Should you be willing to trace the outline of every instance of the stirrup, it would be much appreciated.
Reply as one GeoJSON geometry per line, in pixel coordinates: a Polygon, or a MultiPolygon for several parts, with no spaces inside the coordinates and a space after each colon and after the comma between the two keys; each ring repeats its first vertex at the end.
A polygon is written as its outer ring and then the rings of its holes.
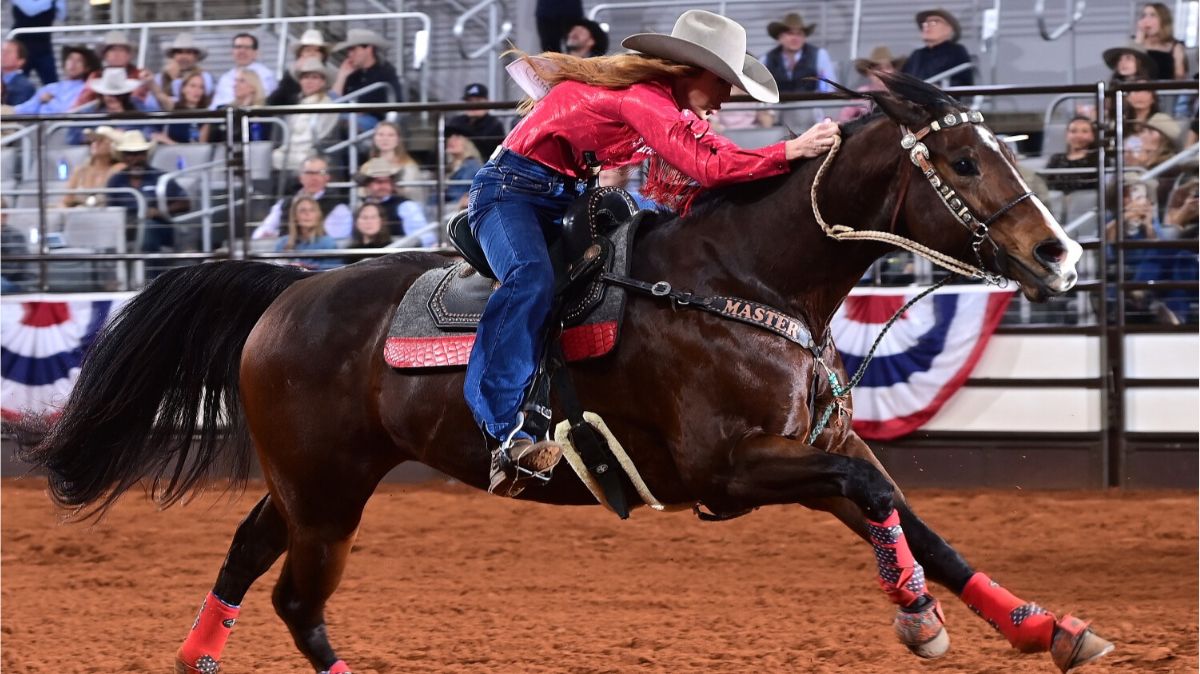
{"type": "Polygon", "coordinates": [[[501,445],[492,451],[488,491],[510,497],[514,497],[521,493],[530,481],[545,485],[551,480],[553,469],[562,458],[561,448],[547,440],[537,441],[522,437],[517,439],[516,434],[520,430],[521,414],[516,429],[512,431],[501,445]],[[539,445],[543,445],[541,449],[555,448],[554,456],[546,465],[531,467],[524,465],[522,460],[528,452],[539,445]],[[513,455],[514,448],[520,451],[517,455],[513,455]]]}

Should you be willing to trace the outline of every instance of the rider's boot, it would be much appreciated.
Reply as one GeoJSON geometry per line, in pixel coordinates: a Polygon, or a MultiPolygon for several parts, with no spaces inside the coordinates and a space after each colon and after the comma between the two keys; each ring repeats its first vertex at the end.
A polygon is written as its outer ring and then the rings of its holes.
{"type": "Polygon", "coordinates": [[[520,494],[531,480],[536,480],[542,483],[548,482],[552,471],[562,457],[562,449],[558,443],[547,440],[536,442],[527,437],[522,436],[511,439],[492,451],[488,493],[496,493],[503,496],[514,497],[520,494]]]}

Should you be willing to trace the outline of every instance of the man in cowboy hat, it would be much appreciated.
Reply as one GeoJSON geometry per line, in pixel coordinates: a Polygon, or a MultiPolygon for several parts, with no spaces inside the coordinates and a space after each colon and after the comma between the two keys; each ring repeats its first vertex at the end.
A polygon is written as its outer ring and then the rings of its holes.
{"type": "MultiPolygon", "coordinates": [[[[485,109],[467,110],[466,112],[448,119],[446,126],[448,134],[450,129],[457,129],[474,143],[483,158],[487,159],[508,134],[502,121],[485,109]]],[[[463,95],[463,102],[486,102],[490,99],[488,89],[483,83],[473,83],[466,86],[463,95]]]]}
{"type": "MultiPolygon", "coordinates": [[[[853,64],[857,73],[865,79],[864,83],[858,87],[856,91],[881,91],[887,89],[875,73],[891,73],[901,68],[905,60],[901,57],[895,57],[887,46],[876,46],[866,58],[855,59],[853,64]]],[[[839,115],[839,123],[845,123],[869,114],[872,104],[868,101],[858,100],[850,103],[843,107],[839,115]]]]}
{"type": "MultiPolygon", "coordinates": [[[[958,42],[961,37],[961,28],[956,16],[941,8],[918,12],[915,17],[917,25],[921,32],[921,39],[926,45],[912,52],[903,66],[902,72],[923,79],[928,79],[956,66],[971,62],[971,57],[965,48],[958,42]]],[[[949,77],[949,86],[971,86],[974,82],[974,73],[970,67],[949,77]]],[[[935,85],[942,86],[942,82],[934,82],[935,85]]]]}
{"type": "Polygon", "coordinates": [[[14,107],[14,114],[49,114],[69,112],[75,107],[75,103],[85,88],[85,82],[90,75],[100,69],[99,59],[90,49],[82,45],[68,45],[63,47],[63,73],[66,78],[41,87],[34,96],[23,103],[14,107]]]}
{"type": "Polygon", "coordinates": [[[259,77],[267,94],[273,92],[277,85],[277,79],[273,71],[257,61],[258,51],[258,42],[257,37],[249,33],[239,33],[232,39],[232,49],[235,66],[222,74],[218,80],[210,107],[214,109],[230,104],[235,99],[234,86],[239,72],[243,69],[253,70],[259,77]]]}
{"type": "Polygon", "coordinates": [[[768,24],[767,33],[778,43],[776,47],[763,55],[761,60],[777,83],[780,93],[821,92],[832,91],[832,87],[824,82],[809,78],[822,77],[832,79],[834,75],[833,65],[827,51],[807,42],[807,37],[816,29],[816,24],[805,24],[799,13],[789,13],[780,21],[773,21],[768,24]]]}
{"type": "Polygon", "coordinates": [[[295,62],[283,75],[278,87],[270,95],[267,100],[268,106],[295,105],[302,97],[299,79],[298,65],[306,59],[317,59],[323,64],[327,64],[330,53],[330,46],[325,40],[319,29],[309,29],[304,32],[294,48],[295,62]]]}
{"type": "Polygon", "coordinates": [[[3,95],[0,101],[3,105],[14,106],[24,102],[33,97],[36,92],[36,87],[23,71],[27,58],[27,53],[23,44],[15,40],[6,40],[0,52],[0,75],[3,79],[3,95]]]}
{"type": "MultiPolygon", "coordinates": [[[[140,109],[146,111],[156,111],[162,109],[157,98],[151,95],[150,84],[153,76],[148,70],[140,68],[134,63],[133,45],[124,31],[115,30],[106,32],[98,52],[102,60],[104,69],[116,68],[124,70],[129,81],[137,82],[139,86],[130,93],[140,109]]],[[[97,99],[97,93],[86,89],[75,103],[77,107],[97,99]]],[[[91,74],[92,79],[101,77],[102,73],[98,71],[91,74]]]]}
{"type": "Polygon", "coordinates": [[[182,187],[173,179],[167,181],[166,192],[168,211],[164,213],[159,211],[156,190],[162,171],[148,165],[148,157],[153,145],[139,129],[123,132],[114,148],[120,155],[125,168],[112,176],[107,183],[107,188],[131,188],[138,191],[144,196],[147,207],[145,223],[137,222],[137,201],[131,194],[124,192],[110,194],[108,200],[110,206],[126,208],[126,220],[131,226],[145,226],[142,252],[160,252],[174,249],[176,240],[174,227],[171,221],[172,216],[188,211],[189,199],[182,187]]]}
{"type": "MultiPolygon", "coordinates": [[[[335,45],[334,52],[345,52],[346,56],[339,69],[332,90],[337,96],[347,96],[358,90],[379,82],[387,83],[387,88],[373,91],[353,99],[352,103],[385,103],[390,101],[401,102],[405,100],[395,67],[384,58],[380,52],[389,45],[380,35],[369,29],[350,28],[345,41],[335,45]]],[[[384,113],[379,112],[357,114],[359,132],[371,129],[384,118],[384,113]]]]}
{"type": "Polygon", "coordinates": [[[290,212],[293,199],[302,196],[308,196],[316,200],[324,218],[324,226],[327,234],[336,239],[350,237],[353,226],[353,216],[342,195],[334,193],[326,188],[331,180],[327,159],[319,156],[311,156],[302,163],[299,175],[300,189],[293,195],[275,202],[261,224],[253,231],[252,238],[259,239],[279,236],[284,215],[290,212]]]}
{"type": "Polygon", "coordinates": [[[428,227],[425,216],[420,204],[396,193],[396,181],[401,169],[385,159],[378,157],[364,163],[354,177],[356,182],[365,190],[365,200],[369,203],[378,203],[384,213],[385,223],[393,236],[420,236],[422,246],[433,246],[436,242],[436,235],[431,232],[421,232],[428,227]]]}
{"type": "Polygon", "coordinates": [[[205,92],[209,96],[215,91],[215,81],[212,74],[200,68],[199,63],[207,57],[207,49],[197,43],[194,33],[179,33],[162,51],[167,60],[162,69],[155,78],[156,94],[169,97],[172,103],[179,99],[181,86],[186,80],[195,74],[200,74],[203,80],[205,92]]]}
{"type": "Polygon", "coordinates": [[[566,35],[565,44],[567,54],[583,58],[605,55],[608,51],[609,45],[609,35],[597,22],[583,18],[576,19],[566,35]]]}

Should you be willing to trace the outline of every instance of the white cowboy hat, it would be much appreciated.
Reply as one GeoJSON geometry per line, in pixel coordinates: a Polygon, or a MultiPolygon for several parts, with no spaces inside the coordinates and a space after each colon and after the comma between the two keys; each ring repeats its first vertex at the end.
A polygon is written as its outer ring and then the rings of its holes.
{"type": "Polygon", "coordinates": [[[400,168],[394,165],[387,160],[381,157],[376,157],[362,164],[354,177],[355,182],[361,184],[365,184],[376,178],[390,178],[395,176],[400,173],[400,168]]]}
{"type": "Polygon", "coordinates": [[[97,137],[101,137],[106,138],[115,145],[123,137],[123,132],[108,125],[102,125],[93,129],[87,129],[83,132],[86,139],[90,141],[97,137]]]}
{"type": "Polygon", "coordinates": [[[334,48],[333,52],[340,52],[350,47],[362,45],[372,45],[379,49],[385,49],[389,46],[387,41],[374,31],[367,29],[351,28],[348,32],[345,40],[337,44],[334,48]]]}
{"type": "Polygon", "coordinates": [[[147,152],[153,147],[153,143],[147,140],[140,130],[130,130],[123,133],[116,142],[114,149],[119,152],[147,152]]]}
{"type": "Polygon", "coordinates": [[[125,68],[119,67],[106,67],[100,77],[88,79],[85,85],[97,94],[117,96],[131,93],[141,87],[141,82],[129,78],[125,68]]]}
{"type": "Polygon", "coordinates": [[[325,79],[327,87],[332,85],[336,78],[336,71],[332,68],[326,65],[320,58],[314,57],[307,57],[297,62],[294,67],[294,73],[297,78],[301,77],[306,73],[316,73],[322,75],[325,79]]]}
{"type": "Polygon", "coordinates": [[[191,33],[180,33],[175,37],[173,42],[166,46],[163,51],[165,56],[172,57],[174,52],[178,50],[189,50],[198,52],[197,60],[204,60],[207,55],[207,49],[195,42],[195,36],[191,33]]]}
{"type": "Polygon", "coordinates": [[[135,48],[124,31],[116,30],[105,32],[100,48],[96,51],[102,55],[110,48],[116,46],[124,46],[131,51],[135,48]]]}
{"type": "Polygon", "coordinates": [[[294,51],[297,55],[303,47],[312,46],[318,47],[327,56],[330,52],[330,44],[324,40],[323,35],[319,29],[309,29],[303,32],[301,38],[294,44],[294,51]]]}
{"type": "Polygon", "coordinates": [[[747,41],[745,29],[733,20],[704,10],[688,10],[678,18],[670,35],[651,33],[635,34],[625,39],[621,46],[649,55],[700,67],[713,73],[762,102],[773,103],[780,101],[776,82],[765,66],[746,51],[747,41]]]}

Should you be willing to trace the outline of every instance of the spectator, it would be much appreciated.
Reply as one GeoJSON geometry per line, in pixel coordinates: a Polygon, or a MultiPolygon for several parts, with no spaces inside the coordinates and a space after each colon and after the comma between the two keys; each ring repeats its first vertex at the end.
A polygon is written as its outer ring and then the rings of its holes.
{"type": "MultiPolygon", "coordinates": [[[[287,114],[284,119],[289,130],[287,143],[274,150],[272,160],[275,169],[294,173],[299,170],[304,159],[311,155],[318,145],[328,139],[336,129],[338,118],[336,114],[312,112],[287,114]]],[[[304,106],[332,105],[333,101],[328,95],[328,89],[335,75],[333,69],[325,65],[319,58],[308,57],[297,65],[302,97],[297,105],[304,106]]]]}
{"type": "MultiPolygon", "coordinates": [[[[927,80],[958,65],[971,63],[971,57],[965,48],[958,42],[961,37],[961,26],[954,15],[943,9],[920,11],[916,16],[916,22],[921,32],[921,38],[925,46],[912,52],[902,68],[902,72],[927,80]]],[[[970,86],[974,84],[974,74],[972,69],[968,68],[949,77],[949,86],[970,86]]],[[[940,87],[943,82],[932,82],[940,87]]]]}
{"type": "Polygon", "coordinates": [[[1178,140],[1182,132],[1181,126],[1170,117],[1162,113],[1157,113],[1147,121],[1138,123],[1135,127],[1137,133],[1126,140],[1126,166],[1150,169],[1155,167],[1175,154],[1178,140]]]}
{"type": "Polygon", "coordinates": [[[602,170],[597,183],[601,187],[618,187],[624,189],[640,210],[661,211],[666,211],[667,209],[651,199],[642,195],[635,185],[631,185],[633,174],[639,170],[637,165],[630,165],[617,168],[602,170]]]}
{"type": "Polygon", "coordinates": [[[537,0],[535,11],[535,18],[542,51],[557,52],[562,51],[563,41],[568,32],[575,24],[577,20],[584,18],[582,0],[537,0]]]}
{"type": "MultiPolygon", "coordinates": [[[[307,196],[301,196],[293,199],[289,212],[287,228],[287,236],[280,239],[276,247],[276,252],[293,251],[310,251],[337,250],[337,245],[334,239],[326,233],[320,207],[316,200],[307,196]]],[[[336,268],[342,261],[335,258],[302,258],[294,260],[294,264],[310,270],[325,270],[336,268]]]]}
{"type": "Polygon", "coordinates": [[[302,97],[301,89],[299,80],[300,74],[296,69],[303,60],[310,58],[318,58],[323,64],[327,64],[330,51],[329,46],[319,29],[309,29],[303,33],[295,48],[295,62],[283,75],[278,87],[267,97],[267,104],[272,106],[293,105],[297,104],[302,97]]]}
{"type": "Polygon", "coordinates": [[[239,33],[233,37],[232,48],[235,66],[221,75],[216,84],[216,89],[211,106],[216,109],[232,103],[237,97],[234,90],[238,76],[244,72],[249,71],[257,75],[262,93],[262,100],[277,87],[276,75],[268,68],[257,61],[259,43],[256,37],[249,33],[239,33]]]}
{"type": "MultiPolygon", "coordinates": [[[[389,86],[362,95],[354,99],[352,103],[385,103],[391,101],[402,102],[404,98],[395,67],[383,58],[380,52],[389,45],[383,38],[372,30],[351,28],[348,32],[346,41],[336,45],[334,52],[346,51],[346,57],[339,68],[333,90],[338,96],[342,97],[381,81],[389,86]]],[[[358,132],[366,131],[374,128],[378,122],[384,120],[384,113],[380,112],[356,113],[358,132]]]]}
{"type": "Polygon", "coordinates": [[[174,249],[176,240],[172,217],[189,209],[189,200],[181,186],[173,179],[166,182],[167,212],[160,212],[156,191],[157,183],[164,173],[148,165],[148,153],[153,146],[139,130],[123,132],[115,147],[125,165],[124,169],[113,174],[106,186],[110,188],[133,188],[143,195],[147,207],[145,223],[137,222],[137,202],[133,196],[127,193],[114,193],[109,196],[109,205],[125,208],[127,223],[145,228],[142,238],[142,252],[153,252],[170,251],[174,249]]]}
{"type": "MultiPolygon", "coordinates": [[[[1194,253],[1181,249],[1128,248],[1125,253],[1125,260],[1132,282],[1168,281],[1195,281],[1198,273],[1196,257],[1194,253]]],[[[1138,182],[1132,177],[1127,177],[1123,197],[1124,241],[1138,241],[1174,238],[1179,232],[1173,228],[1164,228],[1160,224],[1153,198],[1156,191],[1153,181],[1138,182]]],[[[1160,324],[1177,325],[1186,320],[1196,292],[1189,290],[1169,290],[1158,292],[1147,290],[1129,291],[1130,313],[1150,317],[1160,324]]],[[[1115,219],[1106,226],[1108,241],[1116,240],[1116,223],[1115,219]]]]}
{"type": "MultiPolygon", "coordinates": [[[[264,105],[266,100],[266,91],[262,82],[255,70],[247,69],[238,72],[234,78],[234,98],[228,103],[217,107],[221,110],[228,106],[239,107],[250,107],[264,105]]],[[[253,121],[250,125],[250,136],[248,140],[252,142],[256,141],[269,140],[269,135],[265,124],[253,121]]],[[[226,139],[226,131],[223,124],[216,124],[210,133],[210,143],[223,143],[226,139]]],[[[240,126],[235,135],[235,140],[241,142],[240,126]]]]}
{"type": "MultiPolygon", "coordinates": [[[[50,33],[18,35],[15,39],[24,45],[27,57],[23,72],[27,75],[36,69],[42,87],[58,82],[58,78],[54,58],[54,52],[50,33]]],[[[66,0],[12,0],[13,29],[50,27],[56,20],[63,20],[66,16],[66,0]]]]}
{"type": "Polygon", "coordinates": [[[1200,180],[1193,176],[1178,184],[1171,192],[1168,199],[1163,225],[1165,230],[1174,230],[1174,234],[1165,238],[1173,238],[1196,239],[1198,234],[1198,194],[1200,194],[1200,180]]]}
{"type": "Polygon", "coordinates": [[[369,203],[380,204],[390,235],[400,237],[419,237],[420,245],[431,246],[437,242],[434,232],[425,231],[428,227],[421,204],[396,193],[395,179],[400,171],[384,160],[377,158],[364,163],[354,178],[366,191],[365,199],[369,203]]]}
{"type": "Polygon", "coordinates": [[[449,183],[446,187],[443,200],[451,208],[461,209],[466,207],[470,183],[476,174],[482,167],[483,162],[478,150],[462,129],[448,128],[445,149],[446,158],[448,162],[446,172],[449,183]]]}
{"type": "MultiPolygon", "coordinates": [[[[1147,122],[1156,115],[1168,116],[1161,112],[1157,92],[1150,90],[1135,90],[1126,92],[1125,99],[1125,113],[1126,133],[1137,132],[1135,127],[1139,124],[1147,122]]],[[[1136,83],[1149,81],[1142,79],[1133,79],[1128,83],[1136,83]]]]}
{"type": "MultiPolygon", "coordinates": [[[[1066,151],[1051,156],[1046,165],[1046,169],[1081,169],[1085,168],[1096,169],[1098,160],[1095,124],[1090,118],[1083,116],[1075,116],[1068,124],[1066,132],[1066,151]]],[[[1048,173],[1045,178],[1049,188],[1067,193],[1087,189],[1097,189],[1097,179],[1095,174],[1058,174],[1048,173]]]]}
{"type": "Polygon", "coordinates": [[[408,198],[420,203],[425,203],[426,191],[420,187],[402,184],[421,180],[424,176],[418,164],[407,151],[403,139],[399,126],[391,122],[384,121],[377,125],[373,134],[370,158],[380,158],[399,170],[397,181],[402,185],[397,187],[396,193],[400,196],[408,198]]]}
{"type": "Polygon", "coordinates": [[[21,42],[14,40],[9,40],[4,42],[0,56],[0,72],[3,82],[3,95],[0,99],[0,104],[14,106],[21,104],[33,97],[37,89],[23,71],[27,60],[25,48],[21,42]]]}
{"type": "Polygon", "coordinates": [[[85,82],[89,76],[100,68],[99,60],[91,50],[82,45],[68,45],[63,48],[63,72],[66,78],[41,87],[34,96],[23,103],[14,107],[14,114],[53,114],[71,111],[84,88],[85,82]]]}
{"type": "MultiPolygon", "coordinates": [[[[115,114],[134,112],[147,112],[146,102],[136,99],[134,93],[143,86],[141,82],[128,78],[124,68],[116,67],[105,68],[101,77],[94,77],[87,80],[85,90],[92,95],[99,106],[99,111],[115,114]]],[[[139,129],[145,137],[152,137],[162,129],[159,125],[149,124],[145,125],[123,125],[123,130],[139,129]]],[[[78,127],[67,135],[75,145],[85,142],[82,131],[78,127]]]]}
{"type": "MultiPolygon", "coordinates": [[[[124,31],[108,31],[105,36],[99,51],[104,70],[91,73],[89,81],[98,79],[103,76],[109,78],[113,77],[111,71],[118,70],[122,72],[126,80],[137,85],[130,93],[136,103],[136,109],[144,111],[156,111],[162,109],[157,99],[151,95],[150,84],[153,78],[150,72],[133,64],[133,46],[124,31]]],[[[98,99],[99,95],[92,90],[85,89],[75,103],[76,107],[80,107],[98,99]]]]}
{"type": "Polygon", "coordinates": [[[360,206],[354,216],[354,228],[351,238],[351,248],[381,248],[389,246],[392,242],[392,237],[384,226],[386,220],[381,204],[373,202],[367,202],[360,206]]]}
{"type": "Polygon", "coordinates": [[[199,63],[207,58],[207,50],[197,44],[193,33],[181,33],[163,50],[167,60],[162,71],[154,78],[155,92],[165,109],[172,109],[175,102],[180,99],[182,86],[190,76],[199,75],[202,79],[205,100],[211,105],[211,100],[215,90],[215,83],[212,74],[200,68],[199,63]]]}
{"type": "MultiPolygon", "coordinates": [[[[467,110],[462,114],[452,117],[447,123],[447,128],[456,128],[462,131],[476,146],[482,157],[490,157],[497,146],[501,144],[507,133],[501,120],[485,109],[467,110]]],[[[482,83],[468,84],[463,93],[463,102],[487,102],[489,98],[488,88],[482,83]]]]}
{"type": "Polygon", "coordinates": [[[1155,66],[1155,78],[1162,80],[1181,80],[1186,78],[1188,74],[1185,45],[1174,37],[1172,12],[1165,4],[1156,2],[1144,5],[1136,25],[1135,42],[1144,48],[1148,56],[1155,66]]]}
{"type": "Polygon", "coordinates": [[[829,84],[812,79],[816,77],[834,78],[833,65],[826,50],[807,43],[807,37],[815,30],[816,24],[805,25],[799,13],[789,13],[781,20],[768,23],[767,32],[779,44],[760,58],[777,83],[781,94],[820,91],[825,93],[833,90],[829,84]]]}
{"type": "Polygon", "coordinates": [[[295,195],[276,201],[264,220],[253,232],[252,238],[259,239],[278,236],[284,214],[289,213],[294,199],[304,197],[310,198],[316,201],[323,216],[324,227],[330,236],[340,239],[350,236],[352,228],[352,218],[350,210],[341,198],[327,190],[330,177],[327,160],[321,157],[310,157],[303,161],[299,177],[300,189],[295,195]]]}
{"type": "Polygon", "coordinates": [[[1112,71],[1110,79],[1110,85],[1115,85],[1123,82],[1135,80],[1154,80],[1157,75],[1157,67],[1144,48],[1135,42],[1126,46],[1111,48],[1104,51],[1102,57],[1105,63],[1112,71]]]}
{"type": "MultiPolygon", "coordinates": [[[[893,73],[903,65],[904,59],[893,55],[889,48],[885,46],[878,46],[873,49],[867,58],[856,59],[853,64],[855,69],[866,81],[856,89],[861,92],[870,91],[882,91],[886,88],[875,72],[893,73]]],[[[842,108],[839,117],[839,123],[845,123],[869,114],[872,102],[865,100],[854,102],[842,108]]]]}
{"type": "Polygon", "coordinates": [[[582,58],[601,56],[607,54],[609,47],[609,35],[597,22],[580,17],[574,21],[566,36],[565,47],[565,53],[582,58]]]}
{"type": "MultiPolygon", "coordinates": [[[[106,187],[113,175],[125,169],[125,165],[118,160],[115,145],[123,133],[110,126],[105,125],[85,132],[89,147],[89,156],[87,164],[75,168],[71,173],[66,186],[70,190],[74,190],[106,187]]],[[[92,207],[104,206],[107,201],[106,194],[67,193],[61,201],[63,207],[87,206],[92,207]]]]}
{"type": "MultiPolygon", "coordinates": [[[[206,89],[204,73],[199,71],[193,71],[182,79],[177,101],[173,103],[174,111],[209,111],[210,97],[206,89]]],[[[166,144],[195,143],[208,143],[212,125],[201,122],[178,122],[165,124],[165,132],[158,132],[152,137],[158,142],[166,144]]]]}

